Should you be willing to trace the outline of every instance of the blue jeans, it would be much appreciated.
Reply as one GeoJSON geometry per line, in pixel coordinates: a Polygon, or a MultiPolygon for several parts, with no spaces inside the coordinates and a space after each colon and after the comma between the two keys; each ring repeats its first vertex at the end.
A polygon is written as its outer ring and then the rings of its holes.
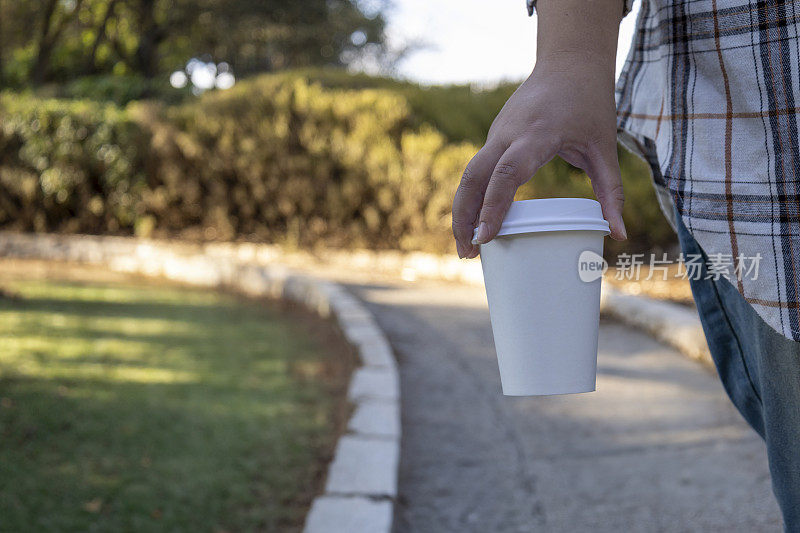
{"type": "MultiPolygon", "coordinates": [[[[699,279],[691,281],[691,287],[711,354],[726,392],[748,424],[765,440],[773,490],[782,511],[786,532],[800,533],[800,343],[789,340],[766,324],[730,282],[723,278],[718,280],[704,279],[706,273],[705,264],[699,279]]],[[[708,258],[677,215],[678,236],[684,254],[702,254],[706,262],[708,258]]]]}

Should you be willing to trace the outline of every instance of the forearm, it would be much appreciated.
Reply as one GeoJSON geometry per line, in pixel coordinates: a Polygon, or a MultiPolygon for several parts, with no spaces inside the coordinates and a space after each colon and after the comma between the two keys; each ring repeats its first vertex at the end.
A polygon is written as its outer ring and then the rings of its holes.
{"type": "Polygon", "coordinates": [[[595,74],[602,73],[613,86],[619,25],[623,12],[624,3],[620,0],[538,0],[536,7],[538,15],[537,46],[537,64],[545,64],[554,66],[584,64],[591,62],[596,65],[595,74]]]}

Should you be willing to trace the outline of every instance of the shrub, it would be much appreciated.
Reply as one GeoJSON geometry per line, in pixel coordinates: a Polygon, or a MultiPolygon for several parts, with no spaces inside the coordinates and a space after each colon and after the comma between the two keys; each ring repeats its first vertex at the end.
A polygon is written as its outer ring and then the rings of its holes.
{"type": "MultiPolygon", "coordinates": [[[[450,205],[463,168],[483,140],[494,116],[513,88],[505,85],[492,91],[476,92],[465,86],[426,89],[406,82],[326,71],[267,75],[241,82],[228,91],[217,91],[173,105],[156,101],[135,101],[125,107],[103,102],[99,95],[109,89],[112,99],[127,100],[108,87],[93,85],[100,92],[92,101],[47,99],[7,93],[0,97],[0,226],[21,230],[135,234],[203,239],[243,239],[309,247],[318,245],[451,252],[450,205]]],[[[668,245],[675,239],[659,212],[644,164],[629,154],[620,153],[627,196],[628,250],[668,245]]],[[[546,165],[519,193],[517,197],[592,196],[587,178],[559,159],[546,165]]]]}
{"type": "Polygon", "coordinates": [[[177,89],[171,87],[166,79],[149,80],[139,75],[97,75],[79,78],[59,87],[55,92],[57,97],[72,99],[84,99],[114,103],[123,107],[133,101],[143,99],[157,99],[162,102],[173,103],[179,103],[191,93],[189,88],[177,89]]]}
{"type": "MultiPolygon", "coordinates": [[[[317,83],[327,88],[342,89],[385,89],[402,96],[407,100],[412,112],[412,119],[417,126],[426,123],[438,129],[451,141],[468,141],[479,145],[485,142],[487,133],[497,113],[519,84],[511,82],[501,83],[490,89],[480,89],[470,85],[424,86],[409,82],[388,78],[371,76],[364,74],[352,74],[338,69],[314,69],[299,72],[312,83],[317,83]]],[[[285,76],[298,76],[294,72],[285,76]]]]}
{"type": "Polygon", "coordinates": [[[141,193],[145,185],[142,162],[147,143],[138,125],[117,107],[86,101],[41,100],[30,96],[3,94],[0,98],[0,162],[0,225],[21,230],[90,232],[110,232],[127,231],[132,227],[141,206],[141,193]]]}
{"type": "Polygon", "coordinates": [[[158,109],[151,108],[142,122],[149,125],[160,177],[156,203],[165,209],[149,209],[157,218],[156,227],[179,231],[189,224],[216,238],[230,239],[241,235],[249,239],[279,241],[304,246],[317,244],[387,248],[447,249],[450,199],[456,178],[476,147],[465,143],[448,143],[446,137],[430,126],[414,127],[408,100],[386,89],[326,89],[305,79],[268,76],[239,84],[229,91],[210,93],[192,103],[166,110],[167,121],[157,121],[158,109]],[[176,212],[186,216],[171,219],[176,212]]]}
{"type": "MultiPolygon", "coordinates": [[[[468,85],[459,85],[424,87],[412,83],[360,74],[348,74],[337,69],[303,71],[303,75],[325,87],[358,89],[371,88],[384,88],[405,96],[416,121],[433,125],[451,141],[468,141],[480,146],[484,141],[493,119],[516,88],[517,83],[503,83],[492,89],[476,90],[468,85]]],[[[626,198],[624,210],[628,240],[624,243],[607,240],[607,250],[613,254],[624,250],[637,252],[674,246],[677,241],[674,232],[664,218],[658,205],[647,166],[639,158],[620,148],[619,155],[626,198]]],[[[586,174],[557,157],[541,169],[517,194],[516,199],[558,197],[594,197],[586,174]]]]}

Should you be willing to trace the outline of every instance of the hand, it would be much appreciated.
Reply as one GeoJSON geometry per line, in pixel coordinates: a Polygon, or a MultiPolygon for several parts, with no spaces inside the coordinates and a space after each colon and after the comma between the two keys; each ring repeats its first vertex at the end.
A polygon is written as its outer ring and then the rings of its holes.
{"type": "Polygon", "coordinates": [[[459,257],[477,257],[479,246],[471,244],[474,228],[478,227],[477,242],[486,243],[495,237],[518,187],[530,179],[537,170],[556,155],[587,172],[606,219],[610,223],[612,239],[625,240],[626,232],[622,218],[623,194],[616,144],[616,110],[613,94],[613,72],[609,83],[607,68],[588,58],[578,59],[572,56],[551,61],[539,61],[530,76],[507,101],[491,126],[486,143],[467,165],[453,203],[453,229],[459,257]]]}

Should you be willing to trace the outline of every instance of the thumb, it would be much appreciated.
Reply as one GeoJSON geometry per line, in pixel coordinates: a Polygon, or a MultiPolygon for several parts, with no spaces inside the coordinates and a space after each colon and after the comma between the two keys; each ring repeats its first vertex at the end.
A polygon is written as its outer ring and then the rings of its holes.
{"type": "Polygon", "coordinates": [[[624,200],[623,188],[616,147],[614,145],[597,154],[593,162],[590,177],[595,196],[601,205],[604,218],[609,222],[612,238],[621,241],[627,239],[627,235],[622,215],[624,200]]]}

